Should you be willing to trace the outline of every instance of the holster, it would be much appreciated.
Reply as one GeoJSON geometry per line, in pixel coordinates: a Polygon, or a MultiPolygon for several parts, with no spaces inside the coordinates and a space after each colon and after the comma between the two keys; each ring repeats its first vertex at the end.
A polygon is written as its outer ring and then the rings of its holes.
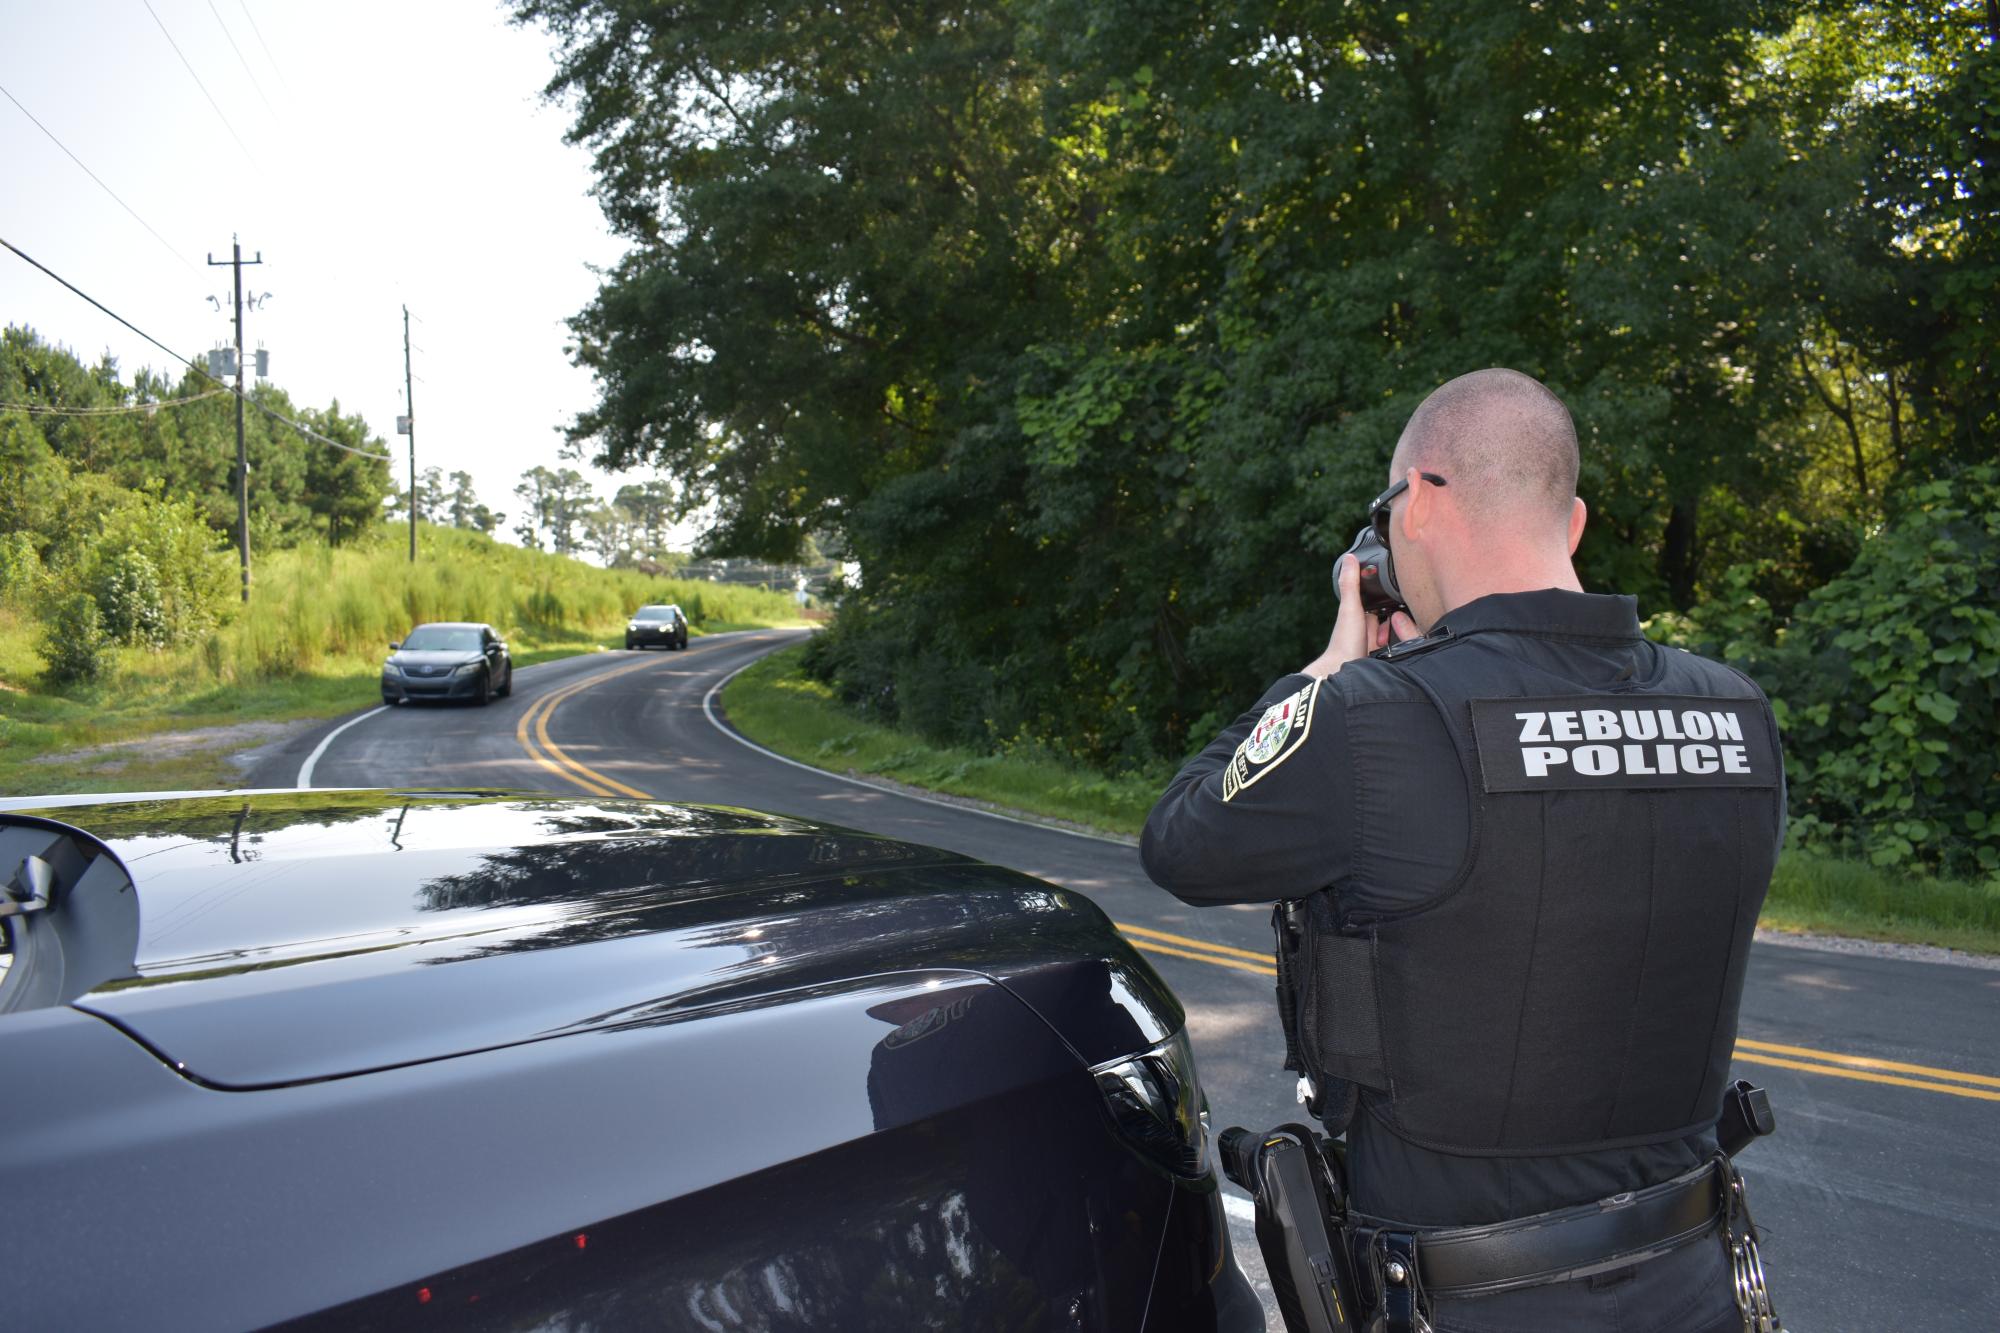
{"type": "Polygon", "coordinates": [[[1254,1195],[1255,1231],[1288,1333],[1356,1333],[1362,1322],[1352,1258],[1345,1234],[1347,1203],[1343,1170],[1336,1147],[1315,1131],[1289,1123],[1254,1138],[1241,1128],[1224,1131],[1222,1157],[1228,1177],[1254,1195]]]}

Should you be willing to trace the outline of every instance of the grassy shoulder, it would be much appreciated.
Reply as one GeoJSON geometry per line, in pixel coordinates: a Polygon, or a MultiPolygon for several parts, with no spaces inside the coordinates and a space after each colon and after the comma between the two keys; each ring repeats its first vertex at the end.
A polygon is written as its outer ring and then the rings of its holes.
{"type": "Polygon", "coordinates": [[[109,648],[97,678],[56,687],[47,680],[40,619],[24,607],[0,605],[0,795],[216,788],[240,780],[230,755],[282,736],[289,725],[366,708],[379,700],[379,670],[388,643],[422,621],[463,619],[492,622],[506,634],[517,667],[622,646],[626,616],[646,602],[677,602],[687,610],[695,633],[796,623],[797,608],[789,594],[654,578],[506,546],[472,533],[425,528],[417,565],[397,542],[331,550],[312,547],[273,552],[259,560],[252,605],[228,608],[225,618],[199,641],[171,649],[109,648]]]}
{"type": "Polygon", "coordinates": [[[746,735],[776,752],[831,771],[885,778],[1027,814],[1079,824],[1104,832],[1136,836],[1165,777],[1106,777],[1044,757],[987,754],[931,744],[911,734],[857,717],[837,703],[828,687],[800,673],[798,649],[771,654],[735,677],[720,697],[731,722],[746,735]]]}
{"type": "Polygon", "coordinates": [[[1807,932],[1902,943],[1925,944],[1984,954],[2000,954],[2000,883],[1938,878],[1885,870],[1860,862],[1789,850],[1779,861],[1761,919],[1763,925],[1780,931],[1807,932]]]}
{"type": "MultiPolygon", "coordinates": [[[[1115,834],[1137,835],[1168,774],[1109,778],[1044,758],[987,755],[930,744],[915,735],[859,718],[841,706],[827,687],[801,673],[797,649],[765,657],[733,680],[721,696],[730,721],[752,740],[791,758],[832,771],[880,777],[1036,816],[1065,820],[1115,834]]],[[[1760,924],[1773,929],[1945,947],[1980,953],[2000,953],[2000,884],[1929,878],[1792,850],[1780,860],[1760,924]]]]}

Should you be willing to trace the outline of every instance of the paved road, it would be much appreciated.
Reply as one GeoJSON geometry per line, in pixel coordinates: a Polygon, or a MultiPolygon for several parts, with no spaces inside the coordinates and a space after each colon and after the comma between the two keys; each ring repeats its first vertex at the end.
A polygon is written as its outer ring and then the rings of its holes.
{"type": "MultiPolygon", "coordinates": [[[[489,706],[380,710],[311,733],[258,764],[248,786],[294,786],[310,753],[315,786],[506,786],[737,805],[815,818],[946,847],[1055,881],[1095,898],[1147,953],[1183,999],[1216,1122],[1264,1126],[1297,1116],[1271,1010],[1267,913],[1261,908],[1189,909],[1148,884],[1131,846],[996,818],[836,779],[754,751],[718,727],[702,705],[722,677],[799,634],[762,631],[698,638],[686,653],[603,653],[522,669],[513,698],[489,706]]],[[[1743,1012],[1738,1073],[1770,1088],[1781,1129],[1743,1157],[1782,1312],[1794,1330],[2000,1329],[2000,971],[1760,944],[1753,955],[1743,1012]]],[[[1238,1251],[1255,1276],[1255,1247],[1236,1207],[1238,1251]]]]}

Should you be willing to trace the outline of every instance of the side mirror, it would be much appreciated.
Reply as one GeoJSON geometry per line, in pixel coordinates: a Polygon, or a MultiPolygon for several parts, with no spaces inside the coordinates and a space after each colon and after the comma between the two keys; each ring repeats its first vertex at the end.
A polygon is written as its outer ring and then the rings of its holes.
{"type": "Polygon", "coordinates": [[[502,652],[507,651],[508,646],[505,641],[500,641],[496,640],[493,646],[498,650],[502,652]]]}
{"type": "Polygon", "coordinates": [[[401,641],[390,641],[389,646],[390,651],[396,651],[400,649],[401,645],[401,641]]]}

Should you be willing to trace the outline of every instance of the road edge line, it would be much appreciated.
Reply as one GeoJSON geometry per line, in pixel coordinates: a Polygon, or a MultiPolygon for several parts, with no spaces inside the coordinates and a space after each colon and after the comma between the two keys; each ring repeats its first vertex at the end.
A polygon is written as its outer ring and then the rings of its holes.
{"type": "Polygon", "coordinates": [[[888,795],[957,811],[979,815],[1028,827],[1065,834],[1111,845],[1132,848],[1133,844],[1125,840],[1004,813],[979,806],[943,800],[868,781],[794,760],[753,741],[722,721],[712,705],[722,689],[735,677],[767,657],[768,653],[752,659],[730,672],[709,689],[702,699],[702,710],[709,723],[720,733],[755,751],[784,764],[831,779],[888,795]]]}
{"type": "Polygon", "coordinates": [[[312,776],[317,763],[335,738],[351,727],[376,715],[389,711],[388,705],[380,705],[348,720],[330,731],[322,738],[301,766],[294,789],[305,790],[312,788],[312,776]]]}

